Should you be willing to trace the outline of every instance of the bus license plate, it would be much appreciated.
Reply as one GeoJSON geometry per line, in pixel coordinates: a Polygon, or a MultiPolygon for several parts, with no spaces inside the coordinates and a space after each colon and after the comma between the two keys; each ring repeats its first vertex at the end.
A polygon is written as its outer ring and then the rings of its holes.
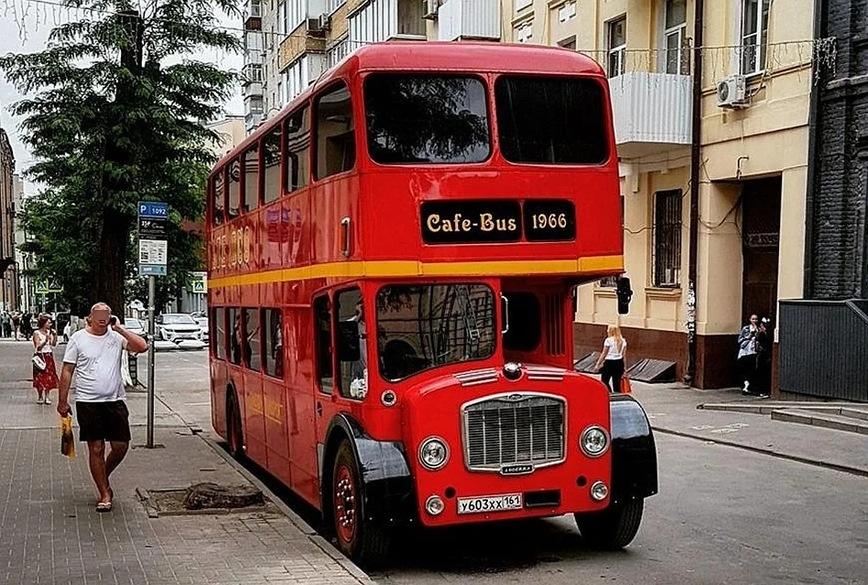
{"type": "Polygon", "coordinates": [[[494,496],[485,496],[465,498],[458,498],[458,514],[485,513],[521,509],[522,505],[522,499],[521,494],[516,493],[494,496]]]}

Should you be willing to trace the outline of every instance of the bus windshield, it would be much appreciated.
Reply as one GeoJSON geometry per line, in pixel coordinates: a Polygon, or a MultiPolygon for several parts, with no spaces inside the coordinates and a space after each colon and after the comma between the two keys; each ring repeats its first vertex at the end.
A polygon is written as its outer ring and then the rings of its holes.
{"type": "Polygon", "coordinates": [[[448,76],[385,74],[374,74],[367,79],[364,87],[368,148],[371,158],[376,162],[385,164],[406,163],[473,163],[485,161],[490,155],[490,137],[485,86],[481,80],[471,76],[448,76]]]}
{"type": "Polygon", "coordinates": [[[464,283],[443,285],[390,285],[380,289],[376,298],[379,365],[381,374],[387,380],[396,381],[430,368],[454,363],[489,358],[495,350],[496,331],[494,293],[487,285],[464,283]]]}

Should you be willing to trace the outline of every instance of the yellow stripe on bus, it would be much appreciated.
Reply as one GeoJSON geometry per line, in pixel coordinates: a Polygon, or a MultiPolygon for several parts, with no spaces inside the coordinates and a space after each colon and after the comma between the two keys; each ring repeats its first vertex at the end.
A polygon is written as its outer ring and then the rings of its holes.
{"type": "Polygon", "coordinates": [[[212,279],[208,283],[209,288],[215,288],[307,280],[321,278],[351,278],[368,277],[372,278],[434,276],[452,277],[465,276],[536,275],[579,274],[597,272],[623,271],[623,256],[599,256],[565,260],[540,260],[465,262],[374,261],[337,262],[294,268],[281,269],[212,279]]]}

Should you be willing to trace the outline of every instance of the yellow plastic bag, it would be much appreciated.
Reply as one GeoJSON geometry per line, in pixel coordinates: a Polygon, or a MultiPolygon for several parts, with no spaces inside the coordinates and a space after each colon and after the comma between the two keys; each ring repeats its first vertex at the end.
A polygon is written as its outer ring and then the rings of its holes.
{"type": "Polygon", "coordinates": [[[75,458],[75,444],[72,429],[72,417],[68,415],[61,418],[61,453],[70,458],[75,458]]]}

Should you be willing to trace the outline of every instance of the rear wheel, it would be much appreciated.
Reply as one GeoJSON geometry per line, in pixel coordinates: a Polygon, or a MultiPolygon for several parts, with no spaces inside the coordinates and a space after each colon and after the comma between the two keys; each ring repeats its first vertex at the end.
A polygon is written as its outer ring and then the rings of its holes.
{"type": "Polygon", "coordinates": [[[227,432],[227,438],[230,455],[237,460],[243,460],[244,456],[243,443],[243,434],[240,409],[234,391],[230,390],[227,400],[226,416],[227,432]]]}
{"type": "Polygon", "coordinates": [[[380,563],[387,557],[389,545],[389,536],[386,528],[374,521],[365,520],[361,505],[360,481],[356,459],[350,443],[344,439],[340,445],[335,456],[332,479],[332,513],[338,547],[343,553],[358,563],[370,567],[380,563]]]}
{"type": "Polygon", "coordinates": [[[640,526],[644,507],[644,499],[636,499],[623,503],[613,504],[605,510],[599,512],[581,513],[574,514],[575,520],[579,530],[586,543],[595,548],[611,550],[620,549],[626,546],[634,539],[640,526]]]}

